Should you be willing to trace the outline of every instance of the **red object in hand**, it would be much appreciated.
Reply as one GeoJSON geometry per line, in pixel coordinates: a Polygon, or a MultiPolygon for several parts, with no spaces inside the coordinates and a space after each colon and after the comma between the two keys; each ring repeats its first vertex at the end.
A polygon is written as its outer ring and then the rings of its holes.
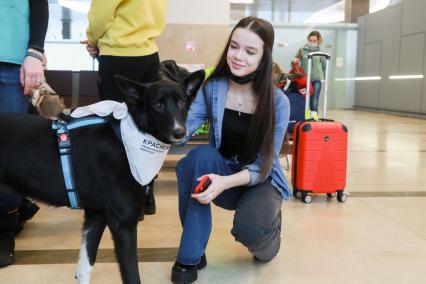
{"type": "Polygon", "coordinates": [[[283,90],[286,84],[286,82],[282,81],[278,82],[276,85],[279,89],[283,90]]]}
{"type": "MultiPolygon", "coordinates": [[[[307,78],[307,76],[304,71],[302,67],[297,63],[293,63],[293,66],[289,73],[290,74],[297,74],[301,75],[293,79],[293,83],[295,83],[298,87],[298,91],[300,95],[306,96],[307,78]]],[[[310,95],[312,95],[313,94],[313,90],[312,83],[310,85],[310,95]]]]}
{"type": "Polygon", "coordinates": [[[209,187],[211,183],[211,179],[207,176],[206,176],[202,178],[202,179],[195,188],[194,191],[194,193],[200,193],[204,191],[209,187]]]}

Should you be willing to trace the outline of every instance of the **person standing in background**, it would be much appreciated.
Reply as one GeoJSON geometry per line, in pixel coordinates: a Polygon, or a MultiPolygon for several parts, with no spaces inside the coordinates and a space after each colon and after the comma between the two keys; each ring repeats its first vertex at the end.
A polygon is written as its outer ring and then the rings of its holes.
{"type": "MultiPolygon", "coordinates": [[[[324,78],[326,63],[324,57],[313,57],[311,73],[311,81],[313,89],[313,93],[310,100],[310,104],[311,116],[316,119],[318,118],[318,108],[319,98],[321,90],[321,82],[324,78]]],[[[293,60],[293,64],[300,64],[306,73],[308,69],[308,54],[311,52],[320,51],[320,46],[323,41],[321,34],[317,31],[311,31],[307,38],[308,42],[301,48],[299,50],[296,56],[293,60]]]]}
{"type": "MultiPolygon", "coordinates": [[[[13,112],[26,113],[28,109],[29,99],[32,89],[36,88],[44,82],[44,73],[42,64],[44,49],[44,44],[48,23],[49,12],[47,0],[0,0],[0,37],[2,41],[0,48],[0,112],[13,112]]],[[[7,266],[14,261],[15,236],[21,231],[25,221],[31,219],[38,210],[38,206],[19,195],[6,193],[0,193],[0,267],[7,266]]]]}
{"type": "MultiPolygon", "coordinates": [[[[129,79],[143,83],[148,83],[158,80],[159,64],[158,48],[156,44],[156,38],[164,32],[167,7],[167,0],[116,0],[112,1],[92,0],[88,15],[89,25],[86,32],[87,40],[83,41],[90,55],[99,59],[99,69],[98,73],[99,79],[98,87],[101,100],[111,100],[123,102],[124,98],[119,90],[114,76],[119,75],[129,79]]],[[[154,179],[147,187],[144,210],[144,214],[155,214],[156,209],[153,188],[154,179]]]]}

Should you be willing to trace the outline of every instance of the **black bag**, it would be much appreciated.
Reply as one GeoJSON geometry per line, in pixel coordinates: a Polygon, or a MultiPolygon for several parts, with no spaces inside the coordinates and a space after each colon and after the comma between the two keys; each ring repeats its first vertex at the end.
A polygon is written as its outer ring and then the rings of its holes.
{"type": "Polygon", "coordinates": [[[179,82],[181,81],[188,76],[190,72],[185,69],[185,68],[178,66],[176,62],[173,60],[167,60],[160,62],[159,71],[159,78],[163,80],[169,80],[175,82],[179,82]]]}
{"type": "Polygon", "coordinates": [[[296,123],[305,119],[305,97],[301,95],[296,91],[293,89],[289,88],[285,93],[285,94],[288,98],[290,103],[290,113],[289,122],[287,130],[289,133],[293,133],[293,129],[296,123]]]}

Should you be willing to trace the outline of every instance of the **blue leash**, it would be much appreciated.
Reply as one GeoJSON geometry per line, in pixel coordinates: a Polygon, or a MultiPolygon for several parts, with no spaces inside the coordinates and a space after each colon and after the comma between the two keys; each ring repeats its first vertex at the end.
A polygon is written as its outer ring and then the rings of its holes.
{"type": "Polygon", "coordinates": [[[88,126],[93,125],[103,124],[108,122],[107,118],[99,117],[86,117],[77,119],[70,122],[66,122],[60,119],[52,120],[52,129],[56,130],[56,134],[58,141],[58,145],[62,169],[63,174],[66,188],[70,204],[70,209],[81,209],[80,204],[78,193],[75,187],[73,170],[72,163],[71,151],[70,130],[74,129],[88,126]]]}

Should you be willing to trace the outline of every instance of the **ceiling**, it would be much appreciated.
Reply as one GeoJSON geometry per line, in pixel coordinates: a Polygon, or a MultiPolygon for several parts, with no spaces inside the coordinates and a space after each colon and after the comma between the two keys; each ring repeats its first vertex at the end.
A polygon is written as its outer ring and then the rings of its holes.
{"type": "MultiPolygon", "coordinates": [[[[342,0],[254,0],[254,4],[231,4],[231,9],[245,9],[246,6],[256,10],[267,11],[275,10],[282,11],[286,11],[290,8],[292,12],[301,12],[312,13],[327,7],[342,0]]],[[[57,4],[59,0],[49,0],[48,2],[51,4],[57,4]]],[[[90,0],[73,0],[79,2],[90,2],[90,0]]]]}
{"type": "Polygon", "coordinates": [[[266,11],[273,10],[273,7],[275,7],[275,10],[286,11],[290,8],[292,12],[301,12],[312,13],[327,7],[341,1],[342,0],[254,0],[254,4],[231,4],[231,9],[239,9],[247,7],[251,7],[257,10],[266,11]]]}
{"type": "Polygon", "coordinates": [[[344,0],[254,0],[254,4],[231,4],[231,20],[235,21],[244,16],[253,15],[272,21],[277,22],[296,23],[313,22],[317,21],[322,22],[338,22],[344,20],[344,0]],[[330,16],[337,17],[336,19],[328,20],[330,16]],[[316,16],[318,13],[322,13],[320,17],[316,16]]]}

